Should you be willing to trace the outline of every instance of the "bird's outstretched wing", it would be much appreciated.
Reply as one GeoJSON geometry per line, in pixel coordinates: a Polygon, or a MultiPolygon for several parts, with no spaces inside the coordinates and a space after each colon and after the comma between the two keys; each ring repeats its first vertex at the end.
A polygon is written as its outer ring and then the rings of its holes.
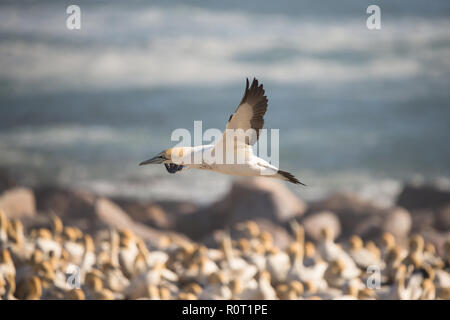
{"type": "Polygon", "coordinates": [[[246,81],[246,88],[244,94],[240,103],[234,114],[231,115],[225,129],[235,130],[240,129],[247,133],[249,129],[253,129],[251,134],[246,139],[246,144],[253,145],[257,140],[259,136],[259,131],[264,127],[264,116],[266,112],[268,100],[265,94],[263,86],[258,84],[258,80],[254,78],[250,87],[248,79],[246,81]]]}

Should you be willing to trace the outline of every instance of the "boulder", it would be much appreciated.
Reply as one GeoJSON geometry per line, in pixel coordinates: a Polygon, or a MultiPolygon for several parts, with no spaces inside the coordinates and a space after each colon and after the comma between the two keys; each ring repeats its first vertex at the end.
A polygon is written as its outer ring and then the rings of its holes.
{"type": "Polygon", "coordinates": [[[12,188],[16,186],[17,183],[16,180],[10,172],[6,169],[0,168],[0,193],[4,191],[12,188]]]}
{"type": "Polygon", "coordinates": [[[162,232],[132,220],[125,211],[122,210],[118,205],[106,198],[101,197],[95,201],[95,219],[93,219],[94,225],[96,229],[112,228],[115,229],[131,229],[135,234],[153,245],[157,245],[162,236],[172,236],[172,238],[178,236],[174,233],[162,232]]]}
{"type": "Polygon", "coordinates": [[[428,209],[415,209],[411,211],[412,223],[412,225],[411,232],[416,233],[420,233],[424,230],[426,230],[433,229],[436,223],[435,214],[432,210],[428,209]]]}
{"type": "Polygon", "coordinates": [[[36,214],[36,207],[35,198],[32,190],[22,187],[15,187],[17,188],[10,189],[4,192],[0,196],[0,210],[4,211],[7,216],[12,219],[16,218],[31,217],[36,214]]]}
{"type": "Polygon", "coordinates": [[[363,215],[378,214],[382,208],[378,205],[371,201],[364,199],[356,193],[346,192],[338,192],[331,195],[321,200],[315,202],[311,204],[309,210],[312,211],[328,210],[333,212],[338,215],[344,215],[348,214],[353,215],[363,215]]]}
{"type": "Polygon", "coordinates": [[[78,191],[74,191],[52,187],[42,187],[37,190],[38,200],[38,209],[44,213],[52,214],[57,214],[63,220],[64,224],[75,226],[86,232],[94,234],[100,230],[107,228],[122,229],[127,228],[131,230],[136,234],[152,244],[157,243],[162,236],[172,236],[173,239],[180,239],[185,242],[189,240],[185,237],[172,232],[162,232],[135,221],[118,205],[105,197],[100,197],[88,192],[78,191]]]}
{"type": "Polygon", "coordinates": [[[207,207],[190,214],[183,215],[176,223],[177,231],[182,232],[193,238],[201,238],[215,230],[224,228],[246,220],[266,219],[276,224],[282,224],[296,217],[302,216],[306,209],[306,204],[296,196],[281,182],[274,179],[264,178],[246,178],[244,179],[236,180],[232,186],[231,191],[221,200],[207,207]]]}
{"type": "Polygon", "coordinates": [[[437,230],[444,231],[450,231],[450,204],[438,209],[438,210],[436,214],[435,221],[435,227],[437,230]]]}
{"type": "Polygon", "coordinates": [[[361,220],[360,220],[353,230],[344,230],[342,239],[347,239],[353,235],[357,235],[366,240],[378,240],[383,232],[382,226],[383,222],[383,217],[379,215],[367,215],[361,220]]]}
{"type": "Polygon", "coordinates": [[[87,224],[92,216],[94,205],[97,197],[91,193],[83,191],[70,190],[62,188],[43,186],[42,187],[36,188],[35,191],[37,202],[37,210],[44,214],[56,214],[64,220],[85,220],[87,224]]]}
{"type": "Polygon", "coordinates": [[[417,186],[413,185],[405,185],[402,191],[399,195],[397,199],[397,204],[409,210],[418,209],[437,209],[450,203],[450,190],[446,190],[440,189],[434,186],[428,185],[417,186]]]}
{"type": "Polygon", "coordinates": [[[335,238],[339,236],[341,232],[341,226],[338,217],[333,213],[329,211],[322,211],[307,215],[304,219],[300,220],[304,227],[306,235],[311,239],[316,241],[320,239],[321,230],[325,228],[329,228],[332,232],[335,238]]]}
{"type": "Polygon", "coordinates": [[[434,229],[429,229],[431,230],[424,230],[421,234],[426,242],[429,242],[433,244],[436,248],[438,254],[442,256],[443,254],[444,249],[444,245],[446,241],[449,241],[450,237],[450,229],[445,232],[439,232],[434,229]]]}
{"type": "Polygon", "coordinates": [[[95,219],[91,220],[96,224],[95,228],[106,228],[121,229],[132,228],[134,223],[132,219],[117,205],[108,199],[101,197],[95,201],[94,211],[95,219]]]}
{"type": "Polygon", "coordinates": [[[159,229],[171,230],[175,228],[175,220],[181,215],[191,213],[198,209],[198,206],[192,203],[184,201],[166,201],[148,202],[136,201],[128,199],[113,199],[115,203],[116,203],[128,213],[134,220],[159,229]]]}
{"type": "Polygon", "coordinates": [[[383,231],[389,232],[393,234],[397,238],[405,238],[409,235],[412,225],[412,219],[410,213],[406,209],[399,207],[395,207],[390,209],[389,209],[386,216],[383,220],[383,231]]]}
{"type": "Polygon", "coordinates": [[[342,231],[342,237],[345,237],[351,234],[363,232],[366,228],[368,230],[375,226],[374,221],[377,220],[377,228],[381,227],[379,223],[380,219],[374,219],[369,217],[376,216],[383,216],[386,214],[386,210],[382,207],[371,201],[365,199],[354,193],[347,192],[343,193],[335,193],[321,200],[311,203],[308,210],[308,214],[319,211],[331,211],[337,216],[340,222],[342,231]],[[357,231],[357,226],[360,231],[357,231]]]}

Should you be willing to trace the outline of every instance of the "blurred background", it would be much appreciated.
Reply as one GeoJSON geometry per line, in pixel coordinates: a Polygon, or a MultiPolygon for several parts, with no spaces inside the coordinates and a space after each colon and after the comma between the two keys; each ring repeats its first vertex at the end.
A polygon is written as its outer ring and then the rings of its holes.
{"type": "Polygon", "coordinates": [[[307,184],[309,188],[291,188],[305,200],[317,199],[332,191],[352,190],[382,203],[390,203],[405,181],[430,181],[449,186],[450,168],[450,150],[448,146],[450,111],[450,1],[381,1],[179,1],[4,1],[0,2],[0,167],[13,171],[27,185],[58,184],[64,186],[88,189],[103,194],[152,200],[187,199],[200,203],[209,203],[224,196],[233,178],[213,173],[193,171],[175,175],[168,174],[163,166],[137,167],[139,163],[173,144],[170,140],[172,130],[179,128],[192,129],[194,120],[203,120],[203,128],[222,128],[241,99],[246,77],[256,77],[264,84],[269,101],[266,128],[280,128],[280,168],[292,172],[307,184]],[[381,6],[381,30],[371,31],[366,28],[366,9],[371,3],[381,6]],[[66,8],[73,3],[81,7],[81,30],[68,30],[66,8]]]}

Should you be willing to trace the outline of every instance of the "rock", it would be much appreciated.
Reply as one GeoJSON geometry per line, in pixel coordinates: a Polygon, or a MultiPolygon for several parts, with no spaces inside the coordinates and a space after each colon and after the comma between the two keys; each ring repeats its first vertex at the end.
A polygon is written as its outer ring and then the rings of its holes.
{"type": "Polygon", "coordinates": [[[437,209],[450,203],[450,190],[442,190],[430,185],[416,186],[410,185],[406,185],[402,191],[399,195],[397,199],[397,204],[409,210],[418,209],[437,209]]]}
{"type": "Polygon", "coordinates": [[[347,239],[353,235],[357,235],[366,240],[378,240],[381,236],[383,232],[382,226],[384,217],[380,215],[366,215],[362,220],[358,222],[354,229],[343,233],[342,239],[347,239]]]}
{"type": "Polygon", "coordinates": [[[0,193],[4,191],[12,188],[16,186],[16,181],[12,174],[6,169],[0,168],[0,193]]]}
{"type": "MultiPolygon", "coordinates": [[[[179,237],[181,241],[181,236],[179,236],[174,233],[159,231],[142,224],[134,222],[119,206],[108,199],[104,198],[99,198],[95,204],[95,215],[96,219],[94,219],[96,229],[112,228],[115,229],[129,229],[144,240],[151,243],[153,246],[157,246],[162,236],[179,237]]],[[[185,237],[184,240],[188,240],[185,237]]]]}
{"type": "Polygon", "coordinates": [[[22,187],[18,187],[16,188],[10,189],[4,192],[0,196],[0,209],[4,211],[6,215],[10,218],[15,218],[30,217],[36,215],[36,207],[35,198],[32,190],[22,187]]]}
{"type": "Polygon", "coordinates": [[[441,255],[443,254],[443,250],[445,242],[450,240],[450,229],[445,232],[439,232],[433,229],[430,230],[424,230],[421,234],[426,242],[429,242],[433,244],[436,248],[438,254],[441,255]]]}
{"type": "Polygon", "coordinates": [[[386,210],[373,202],[366,200],[354,193],[335,193],[324,199],[310,204],[307,214],[319,211],[331,211],[337,216],[340,222],[342,231],[342,237],[346,237],[352,234],[357,234],[360,232],[366,233],[375,226],[374,221],[377,220],[378,222],[377,228],[381,227],[379,223],[380,219],[374,219],[369,217],[374,216],[382,216],[386,214],[386,210]],[[357,226],[360,230],[357,231],[357,226]]]}
{"type": "Polygon", "coordinates": [[[435,227],[437,230],[444,231],[449,231],[450,229],[450,205],[446,205],[438,210],[436,214],[435,221],[435,227]]]}
{"type": "Polygon", "coordinates": [[[320,239],[321,230],[325,228],[329,228],[332,232],[335,238],[339,236],[341,232],[341,226],[338,217],[333,213],[329,211],[323,211],[311,214],[310,214],[303,219],[301,221],[305,229],[305,232],[307,236],[316,241],[320,239]]]}
{"type": "Polygon", "coordinates": [[[255,221],[259,227],[261,231],[266,231],[270,233],[273,237],[273,238],[275,245],[282,249],[286,249],[293,240],[293,239],[287,230],[281,226],[274,223],[269,220],[265,219],[257,219],[253,221],[255,221]]]}
{"type": "Polygon", "coordinates": [[[348,192],[339,192],[331,195],[322,200],[315,202],[310,205],[310,211],[330,210],[331,211],[338,215],[343,215],[347,214],[356,215],[363,215],[378,214],[382,208],[374,203],[370,201],[364,199],[358,195],[354,193],[348,192]]]}
{"type": "Polygon", "coordinates": [[[193,203],[182,201],[161,201],[149,203],[145,202],[138,202],[128,199],[114,199],[114,202],[124,209],[134,220],[159,229],[171,230],[175,228],[175,221],[180,215],[192,213],[199,208],[193,203]]]}
{"type": "Polygon", "coordinates": [[[95,195],[87,192],[73,191],[51,187],[44,187],[38,189],[37,193],[38,197],[38,209],[43,212],[52,213],[59,215],[65,224],[69,224],[75,226],[88,233],[94,234],[99,230],[106,228],[122,229],[127,228],[133,231],[136,235],[153,244],[157,243],[162,236],[170,236],[174,239],[180,239],[180,241],[189,241],[186,237],[179,235],[174,232],[161,232],[145,225],[134,221],[119,205],[104,197],[98,197],[95,195]]]}
{"type": "Polygon", "coordinates": [[[232,187],[231,192],[220,202],[215,205],[231,214],[236,222],[244,220],[255,219],[256,217],[265,218],[274,222],[282,223],[302,215],[306,210],[306,204],[295,195],[281,182],[273,179],[265,178],[256,178],[250,179],[246,178],[235,182],[232,187]]]}
{"type": "Polygon", "coordinates": [[[208,207],[203,208],[192,214],[183,215],[177,222],[177,231],[182,232],[193,238],[201,238],[215,230],[234,225],[236,223],[247,220],[254,220],[260,218],[266,219],[276,224],[281,224],[288,221],[293,218],[301,216],[306,211],[306,204],[291,192],[282,182],[267,178],[244,178],[246,179],[237,180],[233,185],[230,192],[221,200],[208,207]]]}
{"type": "Polygon", "coordinates": [[[165,212],[163,208],[156,204],[152,204],[154,205],[147,206],[144,211],[145,217],[145,221],[144,219],[145,224],[157,227],[163,229],[169,229],[174,226],[171,217],[165,212]]]}
{"type": "Polygon", "coordinates": [[[406,209],[399,207],[395,207],[388,210],[387,215],[383,221],[383,230],[391,233],[397,238],[405,238],[409,235],[412,225],[412,219],[410,213],[406,209]]]}
{"type": "Polygon", "coordinates": [[[89,223],[89,219],[92,217],[94,205],[97,197],[92,193],[79,191],[74,191],[56,187],[50,187],[44,186],[35,189],[35,191],[37,202],[37,210],[44,214],[56,214],[64,220],[81,220],[85,221],[87,226],[89,223]]]}
{"type": "Polygon", "coordinates": [[[411,232],[416,233],[420,233],[424,230],[426,230],[433,229],[436,222],[435,221],[435,215],[433,211],[429,209],[415,209],[411,211],[412,223],[412,225],[411,232]]]}
{"type": "Polygon", "coordinates": [[[98,218],[93,221],[97,224],[96,228],[108,228],[121,229],[132,228],[134,223],[132,219],[117,205],[109,200],[105,198],[99,198],[95,203],[95,218],[98,218]]]}
{"type": "Polygon", "coordinates": [[[157,246],[162,237],[169,237],[177,241],[190,241],[189,239],[174,232],[163,232],[150,227],[138,222],[136,222],[120,207],[117,204],[106,198],[100,196],[95,203],[95,221],[97,221],[97,229],[102,229],[106,227],[120,230],[121,229],[131,229],[135,234],[151,244],[153,246],[157,246]]]}

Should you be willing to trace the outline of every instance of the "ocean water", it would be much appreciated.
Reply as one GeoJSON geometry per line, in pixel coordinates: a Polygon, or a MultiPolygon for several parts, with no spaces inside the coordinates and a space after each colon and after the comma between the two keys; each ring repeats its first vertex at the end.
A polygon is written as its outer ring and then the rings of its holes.
{"type": "Polygon", "coordinates": [[[78,1],[81,11],[81,30],[67,30],[66,23],[68,1],[1,1],[0,6],[0,167],[7,167],[21,174],[24,181],[31,184],[54,183],[91,189],[107,194],[150,199],[179,199],[208,203],[223,195],[228,190],[233,178],[212,173],[192,171],[170,176],[162,166],[137,167],[139,162],[153,156],[174,143],[169,140],[175,128],[193,129],[194,120],[203,120],[203,128],[222,128],[241,99],[246,77],[256,77],[264,84],[269,101],[265,127],[280,129],[280,167],[297,175],[308,187],[289,186],[304,199],[314,199],[337,190],[353,190],[388,205],[405,181],[435,181],[448,185],[450,174],[450,1],[377,1],[382,13],[382,30],[371,31],[366,28],[366,9],[370,1],[221,1],[78,1]]]}

